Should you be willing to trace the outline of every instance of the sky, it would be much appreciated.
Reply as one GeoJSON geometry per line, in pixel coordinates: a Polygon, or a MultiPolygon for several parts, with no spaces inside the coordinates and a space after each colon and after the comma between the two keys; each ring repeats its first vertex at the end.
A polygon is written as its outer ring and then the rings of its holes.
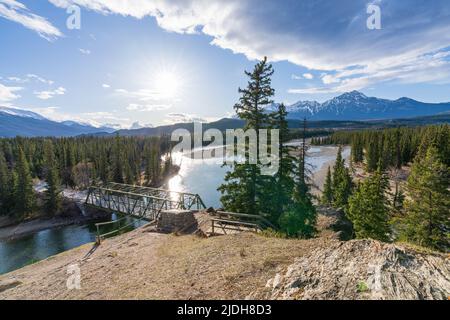
{"type": "Polygon", "coordinates": [[[405,96],[425,102],[450,102],[450,2],[446,0],[364,0],[127,0],[0,0],[0,105],[31,110],[57,121],[70,120],[86,122],[96,125],[113,124],[128,127],[137,122],[141,125],[161,125],[191,120],[210,121],[233,115],[233,106],[239,98],[238,89],[248,83],[243,70],[251,70],[256,62],[266,56],[275,69],[272,84],[276,91],[275,101],[291,104],[301,100],[315,100],[322,102],[347,91],[358,90],[369,96],[392,99],[405,96]]]}

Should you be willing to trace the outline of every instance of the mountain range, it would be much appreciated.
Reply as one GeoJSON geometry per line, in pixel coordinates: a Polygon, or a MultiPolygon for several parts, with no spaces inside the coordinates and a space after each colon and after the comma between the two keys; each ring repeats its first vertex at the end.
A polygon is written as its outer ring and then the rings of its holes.
{"type": "Polygon", "coordinates": [[[28,137],[45,136],[51,136],[66,137],[75,136],[83,134],[91,134],[101,132],[109,133],[115,131],[115,128],[104,126],[98,128],[88,124],[71,121],[56,122],[46,118],[39,114],[31,111],[14,108],[0,106],[0,137],[7,137],[24,136],[28,137]]]}
{"type": "MultiPolygon", "coordinates": [[[[406,125],[449,122],[450,114],[450,103],[424,103],[406,97],[395,100],[381,99],[373,97],[368,97],[359,91],[353,91],[336,97],[323,103],[315,101],[300,101],[286,107],[288,112],[289,126],[295,129],[299,124],[299,119],[307,118],[310,122],[310,128],[343,128],[347,126],[354,128],[380,126],[383,122],[387,125],[406,125]],[[396,121],[392,119],[401,119],[396,121]]],[[[142,126],[137,122],[132,125],[130,129],[122,129],[117,125],[107,125],[96,127],[90,124],[73,121],[57,122],[46,118],[32,111],[0,106],[0,137],[26,136],[30,137],[41,136],[57,136],[64,137],[90,134],[101,135],[108,135],[116,132],[122,135],[153,135],[168,134],[176,128],[185,128],[189,130],[193,127],[192,123],[184,123],[154,127],[147,125],[142,126]]],[[[215,128],[221,130],[243,127],[243,121],[239,119],[229,119],[226,118],[204,125],[204,129],[215,128]]],[[[264,110],[268,113],[275,111],[278,105],[273,103],[264,110]]]]}
{"type": "MultiPolygon", "coordinates": [[[[382,99],[374,97],[369,97],[358,91],[352,91],[336,97],[322,103],[315,101],[300,101],[286,107],[289,119],[301,119],[306,118],[309,120],[355,120],[359,121],[408,118],[435,115],[441,113],[450,111],[450,102],[444,103],[427,103],[421,102],[405,97],[394,100],[382,99]]],[[[276,109],[277,104],[272,104],[265,110],[270,113],[276,109]]]]}

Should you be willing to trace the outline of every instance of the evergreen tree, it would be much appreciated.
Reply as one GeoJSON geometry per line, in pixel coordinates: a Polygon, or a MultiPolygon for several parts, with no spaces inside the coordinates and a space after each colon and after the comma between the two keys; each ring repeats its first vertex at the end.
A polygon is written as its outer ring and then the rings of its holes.
{"type": "Polygon", "coordinates": [[[44,143],[45,173],[46,175],[47,189],[44,196],[45,202],[44,206],[48,214],[53,215],[57,213],[61,206],[60,187],[61,182],[60,179],[54,154],[53,144],[51,140],[46,140],[44,143]]]}
{"type": "Polygon", "coordinates": [[[363,161],[364,152],[363,151],[363,145],[361,137],[359,135],[355,135],[352,140],[351,149],[351,157],[353,162],[355,163],[359,163],[363,161]]]}
{"type": "Polygon", "coordinates": [[[321,200],[322,204],[329,206],[332,205],[333,201],[333,187],[332,180],[331,171],[330,167],[328,167],[326,179],[324,184],[324,188],[321,200]]]}
{"type": "Polygon", "coordinates": [[[284,104],[279,104],[277,111],[272,114],[273,127],[279,129],[279,152],[278,156],[279,160],[279,169],[273,179],[272,187],[276,196],[267,198],[268,202],[268,206],[273,207],[273,210],[269,210],[270,218],[273,224],[278,224],[279,218],[285,210],[291,206],[292,202],[292,196],[294,188],[294,181],[293,177],[295,168],[294,165],[294,157],[290,154],[292,147],[286,145],[286,143],[289,139],[289,133],[286,108],[284,104]]]}
{"type": "Polygon", "coordinates": [[[442,163],[439,157],[437,149],[431,145],[426,153],[425,157],[418,156],[412,166],[411,173],[407,182],[408,199],[406,200],[405,207],[406,214],[401,220],[402,224],[401,237],[407,240],[424,246],[441,249],[448,249],[449,245],[448,231],[450,227],[449,219],[450,215],[450,193],[449,189],[450,177],[449,167],[442,163]]]}
{"type": "MultiPolygon", "coordinates": [[[[257,155],[251,155],[256,158],[257,164],[251,164],[248,144],[246,143],[245,163],[235,163],[230,171],[226,174],[224,183],[218,189],[222,194],[221,201],[226,210],[245,213],[260,214],[266,209],[261,205],[261,200],[268,196],[267,191],[270,190],[267,184],[268,179],[260,174],[259,148],[257,147],[257,155]]],[[[267,63],[267,58],[264,58],[261,62],[257,63],[252,72],[244,72],[249,78],[247,88],[243,89],[239,88],[240,97],[239,101],[234,107],[238,116],[242,119],[246,121],[245,130],[252,129],[256,130],[257,140],[257,146],[259,141],[259,130],[267,126],[268,118],[264,111],[264,107],[274,102],[270,99],[274,94],[274,89],[271,88],[271,77],[274,72],[271,65],[267,63]]]]}
{"type": "Polygon", "coordinates": [[[9,214],[13,200],[12,197],[12,188],[13,180],[7,165],[3,152],[0,149],[0,215],[4,215],[9,214]]]}
{"type": "Polygon", "coordinates": [[[35,207],[35,197],[32,184],[32,178],[30,172],[29,165],[24,152],[22,148],[19,147],[17,161],[15,169],[16,173],[16,177],[17,181],[15,185],[14,195],[15,203],[14,211],[18,217],[23,217],[32,212],[35,207]]]}
{"type": "Polygon", "coordinates": [[[389,226],[388,219],[389,207],[386,193],[388,186],[388,181],[386,177],[379,168],[373,175],[358,185],[357,189],[353,195],[349,198],[349,204],[347,213],[347,217],[351,220],[357,238],[369,238],[384,241],[389,241],[389,226]]]}
{"type": "Polygon", "coordinates": [[[315,227],[317,218],[317,214],[314,206],[312,202],[312,196],[310,192],[310,175],[306,163],[307,148],[306,141],[306,118],[303,122],[303,134],[302,145],[300,149],[300,153],[297,159],[295,188],[293,196],[293,205],[281,215],[279,223],[281,230],[289,236],[295,236],[304,238],[312,236],[316,231],[315,227]]]}
{"type": "Polygon", "coordinates": [[[376,169],[378,165],[379,157],[379,152],[378,135],[379,134],[375,133],[369,137],[369,140],[366,147],[366,161],[367,171],[370,172],[374,172],[376,169]]]}
{"type": "Polygon", "coordinates": [[[352,191],[352,182],[349,170],[345,165],[345,161],[342,157],[342,148],[339,146],[338,150],[335,164],[333,170],[332,186],[333,192],[333,203],[334,207],[339,208],[346,208],[348,201],[352,191]]]}
{"type": "Polygon", "coordinates": [[[123,178],[123,165],[122,158],[121,145],[121,141],[119,135],[117,134],[115,138],[113,149],[113,152],[112,157],[113,155],[112,163],[113,167],[112,168],[112,178],[113,182],[119,183],[123,183],[124,182],[123,178]]]}

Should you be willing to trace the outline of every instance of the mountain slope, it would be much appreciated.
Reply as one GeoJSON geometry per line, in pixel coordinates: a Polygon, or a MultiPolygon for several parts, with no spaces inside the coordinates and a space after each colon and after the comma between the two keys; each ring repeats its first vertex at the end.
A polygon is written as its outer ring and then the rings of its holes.
{"type": "MultiPolygon", "coordinates": [[[[373,97],[368,97],[362,93],[357,91],[353,91],[341,95],[325,102],[321,104],[315,101],[300,101],[286,108],[289,113],[288,118],[293,119],[299,119],[306,118],[310,120],[376,120],[406,118],[435,115],[441,113],[450,111],[450,103],[424,103],[408,98],[402,98],[395,100],[381,99],[373,97]]],[[[274,106],[270,106],[267,110],[269,112],[273,111],[274,106]]]]}
{"type": "Polygon", "coordinates": [[[91,134],[101,132],[112,132],[113,130],[109,128],[96,128],[92,126],[86,125],[71,121],[63,122],[56,122],[48,119],[34,112],[20,109],[4,107],[0,107],[0,137],[7,137],[24,136],[28,137],[45,136],[59,136],[63,137],[76,136],[82,134],[91,134]]]}

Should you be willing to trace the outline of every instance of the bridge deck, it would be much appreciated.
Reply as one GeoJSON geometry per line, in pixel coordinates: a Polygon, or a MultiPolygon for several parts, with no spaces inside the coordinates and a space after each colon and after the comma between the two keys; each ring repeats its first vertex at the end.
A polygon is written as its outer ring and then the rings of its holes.
{"type": "Polygon", "coordinates": [[[162,189],[128,185],[115,183],[107,183],[102,185],[90,187],[86,198],[85,205],[101,209],[151,220],[157,219],[161,210],[178,209],[191,210],[199,210],[205,208],[203,201],[197,194],[178,192],[162,189]]]}

